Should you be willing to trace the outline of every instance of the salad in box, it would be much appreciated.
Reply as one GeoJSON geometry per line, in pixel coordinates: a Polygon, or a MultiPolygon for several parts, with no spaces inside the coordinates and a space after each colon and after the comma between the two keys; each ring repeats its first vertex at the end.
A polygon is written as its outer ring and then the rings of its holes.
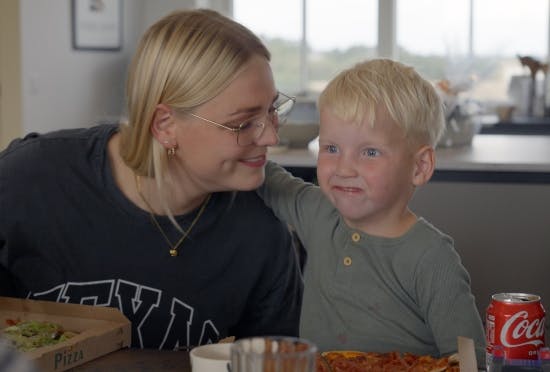
{"type": "Polygon", "coordinates": [[[129,346],[131,342],[131,330],[130,321],[120,312],[115,308],[52,302],[5,297],[0,297],[0,336],[12,341],[12,344],[30,358],[41,371],[64,371],[108,353],[129,346]]]}

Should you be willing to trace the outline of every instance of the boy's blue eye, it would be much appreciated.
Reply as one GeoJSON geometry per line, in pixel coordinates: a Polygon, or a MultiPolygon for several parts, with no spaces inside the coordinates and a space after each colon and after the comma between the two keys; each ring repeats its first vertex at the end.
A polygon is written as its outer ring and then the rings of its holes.
{"type": "Polygon", "coordinates": [[[328,145],[326,146],[327,152],[332,153],[336,153],[337,151],[337,147],[334,145],[328,145]]]}
{"type": "Polygon", "coordinates": [[[375,157],[379,155],[379,151],[376,149],[370,148],[363,150],[363,154],[367,156],[368,157],[375,157]]]}

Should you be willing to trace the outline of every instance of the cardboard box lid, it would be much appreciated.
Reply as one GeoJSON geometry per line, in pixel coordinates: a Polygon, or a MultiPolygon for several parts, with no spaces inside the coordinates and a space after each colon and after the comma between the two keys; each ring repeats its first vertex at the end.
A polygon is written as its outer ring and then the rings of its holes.
{"type": "Polygon", "coordinates": [[[70,339],[61,343],[36,349],[25,353],[42,371],[62,371],[71,368],[108,353],[125,347],[129,347],[131,343],[131,323],[121,312],[114,308],[35,300],[4,297],[0,297],[0,329],[5,328],[7,319],[50,321],[60,324],[67,330],[79,333],[70,339]]]}
{"type": "Polygon", "coordinates": [[[478,370],[477,361],[475,351],[474,343],[473,339],[465,337],[459,336],[457,341],[458,343],[458,351],[460,371],[463,372],[477,372],[478,370]]]}

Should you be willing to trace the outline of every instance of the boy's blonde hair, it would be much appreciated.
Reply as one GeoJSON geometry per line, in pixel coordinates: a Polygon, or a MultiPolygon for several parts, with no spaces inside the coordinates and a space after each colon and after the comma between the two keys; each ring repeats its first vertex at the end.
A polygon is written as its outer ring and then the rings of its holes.
{"type": "Polygon", "coordinates": [[[427,144],[435,147],[445,128],[445,123],[443,105],[434,87],[417,73],[413,68],[398,62],[387,59],[376,59],[359,63],[349,69],[344,70],[331,80],[320,96],[318,103],[320,109],[328,108],[336,115],[345,120],[361,123],[366,119],[369,124],[374,126],[376,109],[382,107],[387,110],[390,116],[403,130],[408,140],[414,143],[427,144]]]}

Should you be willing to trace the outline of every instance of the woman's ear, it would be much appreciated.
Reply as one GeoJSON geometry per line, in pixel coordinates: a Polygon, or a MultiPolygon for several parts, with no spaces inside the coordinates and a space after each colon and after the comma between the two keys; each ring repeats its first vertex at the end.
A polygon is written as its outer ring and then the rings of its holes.
{"type": "Polygon", "coordinates": [[[155,109],[153,116],[151,128],[152,135],[156,138],[159,143],[166,148],[172,148],[177,146],[176,137],[176,128],[173,110],[165,104],[158,104],[155,109]]]}
{"type": "Polygon", "coordinates": [[[413,178],[413,183],[416,187],[424,184],[428,182],[432,176],[435,169],[435,151],[433,147],[428,145],[422,147],[414,154],[415,160],[413,178]]]}

